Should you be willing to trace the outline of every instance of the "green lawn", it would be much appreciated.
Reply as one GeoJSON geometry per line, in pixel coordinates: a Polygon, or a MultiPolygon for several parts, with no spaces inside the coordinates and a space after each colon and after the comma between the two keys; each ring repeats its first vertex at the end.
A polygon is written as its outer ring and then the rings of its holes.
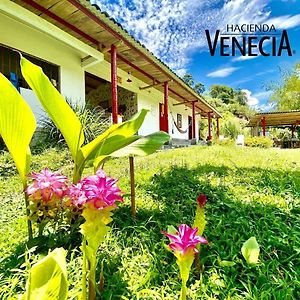
{"type": "MultiPolygon", "coordinates": [[[[300,150],[261,149],[213,146],[208,148],[195,146],[187,149],[178,149],[158,153],[146,158],[135,158],[136,165],[137,219],[133,220],[130,215],[129,196],[115,213],[113,228],[99,252],[100,260],[104,259],[105,285],[103,299],[178,299],[180,284],[177,267],[174,256],[166,250],[164,244],[168,240],[160,233],[170,225],[177,226],[181,223],[192,224],[196,205],[195,200],[199,193],[205,193],[208,198],[206,213],[208,222],[204,235],[210,242],[202,248],[201,259],[205,269],[200,279],[193,274],[189,281],[189,299],[276,299],[281,300],[300,299],[300,150]],[[243,242],[254,235],[261,247],[260,262],[257,266],[249,267],[244,261],[240,251],[243,242]],[[234,266],[224,267],[221,260],[234,261],[234,266]]],[[[26,238],[26,224],[20,183],[8,154],[1,154],[0,159],[0,270],[0,299],[8,299],[24,289],[28,260],[24,264],[24,242],[26,238]]],[[[71,293],[71,299],[77,299],[80,287],[80,268],[81,262],[79,246],[81,236],[63,234],[63,228],[60,233],[42,241],[36,248],[31,250],[27,257],[33,262],[46,253],[48,247],[64,246],[68,249],[69,277],[71,293]]],[[[55,169],[61,168],[65,174],[71,174],[72,167],[66,151],[49,150],[33,157],[33,170],[39,170],[46,166],[55,169]]],[[[129,193],[128,163],[126,159],[109,161],[105,166],[106,172],[115,177],[120,178],[120,185],[125,192],[129,193]]]]}

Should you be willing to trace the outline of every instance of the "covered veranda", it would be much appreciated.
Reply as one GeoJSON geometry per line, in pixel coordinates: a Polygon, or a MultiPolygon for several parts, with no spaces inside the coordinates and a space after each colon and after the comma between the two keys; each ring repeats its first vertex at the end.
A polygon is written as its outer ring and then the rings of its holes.
{"type": "Polygon", "coordinates": [[[267,136],[267,127],[282,128],[289,128],[291,132],[291,138],[285,141],[279,140],[274,140],[274,143],[276,146],[292,148],[300,148],[300,141],[299,137],[296,133],[297,126],[300,126],[300,110],[295,110],[293,111],[277,112],[259,113],[254,115],[250,120],[247,126],[252,128],[251,132],[253,136],[267,136]]]}
{"type": "MultiPolygon", "coordinates": [[[[111,104],[112,119],[113,123],[118,123],[119,110],[118,95],[118,69],[125,71],[129,75],[139,80],[144,83],[138,87],[140,92],[154,88],[163,93],[162,106],[163,110],[161,113],[162,124],[161,129],[169,134],[169,108],[170,104],[169,97],[175,100],[174,106],[181,105],[191,109],[191,139],[196,139],[196,116],[200,116],[208,121],[208,133],[207,140],[212,140],[212,120],[215,118],[218,126],[221,114],[190,87],[180,78],[166,65],[151,53],[148,49],[135,39],[118,23],[91,1],[81,0],[11,0],[10,5],[5,5],[8,1],[4,3],[6,15],[13,1],[14,2],[56,26],[94,49],[93,50],[103,54],[105,60],[110,62],[111,104]]],[[[97,55],[88,55],[81,58],[81,62],[83,71],[99,62],[97,55]]],[[[44,30],[46,34],[52,34],[47,26],[43,28],[41,22],[37,22],[37,30],[44,30]]],[[[26,23],[24,14],[16,15],[16,9],[11,9],[11,13],[17,18],[26,23]]],[[[33,26],[32,18],[28,18],[29,25],[33,26]]],[[[220,132],[218,127],[217,134],[220,132]]]]}

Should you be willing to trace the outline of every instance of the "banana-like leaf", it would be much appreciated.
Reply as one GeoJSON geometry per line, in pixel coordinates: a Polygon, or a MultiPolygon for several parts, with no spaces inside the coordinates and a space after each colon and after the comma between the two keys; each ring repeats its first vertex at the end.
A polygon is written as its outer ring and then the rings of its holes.
{"type": "Polygon", "coordinates": [[[63,97],[51,83],[47,76],[43,72],[41,68],[35,65],[23,57],[21,57],[21,68],[23,76],[38,98],[44,108],[56,126],[61,132],[64,137],[75,162],[76,160],[78,150],[84,142],[84,137],[82,125],[75,113],[63,97]]]}
{"type": "Polygon", "coordinates": [[[157,132],[146,136],[142,137],[128,145],[128,146],[123,147],[118,150],[111,153],[110,156],[113,157],[136,156],[145,156],[149,155],[153,153],[157,150],[165,143],[170,140],[170,136],[167,133],[163,132],[157,132]]]}
{"type": "MultiPolygon", "coordinates": [[[[107,154],[101,151],[101,156],[98,156],[94,161],[94,168],[97,169],[102,162],[109,157],[114,157],[137,156],[145,156],[149,155],[153,153],[157,150],[165,143],[170,140],[170,136],[164,132],[157,132],[147,136],[141,137],[135,136],[125,139],[123,145],[117,150],[107,154]],[[129,138],[136,138],[131,140],[131,143],[129,138]],[[130,142],[127,145],[124,144],[130,142]]],[[[122,142],[120,140],[119,144],[122,142]]]]}
{"type": "Polygon", "coordinates": [[[50,253],[44,258],[38,262],[30,269],[28,282],[27,283],[26,292],[23,296],[22,300],[37,300],[35,299],[52,300],[56,299],[59,300],[63,300],[67,299],[68,289],[67,272],[65,256],[66,256],[66,251],[62,248],[57,248],[50,253]]]}
{"type": "Polygon", "coordinates": [[[255,237],[251,237],[244,243],[241,249],[242,254],[248,264],[257,264],[259,260],[260,247],[259,246],[255,237]]]}
{"type": "Polygon", "coordinates": [[[2,136],[3,140],[12,156],[23,183],[24,186],[26,183],[26,176],[29,170],[30,156],[31,156],[29,146],[31,140],[36,127],[36,123],[34,115],[26,102],[11,83],[0,72],[0,136],[2,136]]]}
{"type": "Polygon", "coordinates": [[[135,134],[139,129],[143,123],[148,110],[143,109],[136,114],[129,120],[125,122],[111,126],[109,129],[89,143],[81,148],[82,158],[87,161],[88,160],[94,159],[99,156],[104,152],[107,153],[107,149],[110,148],[110,153],[115,151],[119,149],[123,143],[122,139],[125,139],[135,134]],[[119,140],[120,146],[118,143],[119,140]]]}

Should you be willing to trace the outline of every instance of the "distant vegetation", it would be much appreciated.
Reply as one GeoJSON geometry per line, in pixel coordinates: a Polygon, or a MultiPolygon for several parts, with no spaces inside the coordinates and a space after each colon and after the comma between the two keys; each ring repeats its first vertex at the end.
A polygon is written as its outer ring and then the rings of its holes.
{"type": "Polygon", "coordinates": [[[300,63],[297,63],[294,67],[292,71],[287,72],[283,70],[280,70],[282,79],[278,82],[273,82],[269,84],[268,89],[272,91],[273,93],[270,98],[270,102],[275,104],[275,109],[279,111],[298,110],[300,109],[300,63]]]}
{"type": "MultiPolygon", "coordinates": [[[[182,79],[195,90],[199,95],[203,96],[205,100],[219,111],[222,115],[222,119],[221,134],[233,140],[240,134],[249,134],[249,129],[245,127],[252,115],[254,115],[256,111],[248,105],[246,93],[240,89],[234,89],[226,85],[222,85],[216,84],[210,86],[209,90],[205,92],[205,86],[201,83],[196,83],[191,74],[185,74],[182,79]]],[[[207,125],[203,122],[200,127],[201,131],[200,135],[205,139],[207,129],[207,125]]],[[[215,132],[216,130],[216,126],[213,126],[215,132]]]]}

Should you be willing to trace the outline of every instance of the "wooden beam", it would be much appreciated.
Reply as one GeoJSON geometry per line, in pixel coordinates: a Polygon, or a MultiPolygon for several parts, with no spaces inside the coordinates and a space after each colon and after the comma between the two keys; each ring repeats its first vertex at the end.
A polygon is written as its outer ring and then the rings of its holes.
{"type": "MultiPolygon", "coordinates": [[[[155,83],[151,85],[142,87],[139,87],[140,90],[145,90],[159,86],[163,85],[165,83],[159,82],[157,83],[155,83]]],[[[167,82],[171,82],[174,80],[166,80],[168,81],[164,81],[167,82]]]]}
{"type": "Polygon", "coordinates": [[[98,60],[91,56],[87,56],[81,59],[81,66],[84,70],[85,69],[99,62],[98,60]]]}
{"type": "Polygon", "coordinates": [[[115,45],[111,45],[111,86],[112,106],[112,114],[113,124],[117,124],[118,122],[118,104],[117,85],[117,49],[115,45]]]}
{"type": "Polygon", "coordinates": [[[181,102],[173,104],[173,106],[174,106],[182,105],[194,102],[192,101],[183,101],[185,102],[181,102]]]}

